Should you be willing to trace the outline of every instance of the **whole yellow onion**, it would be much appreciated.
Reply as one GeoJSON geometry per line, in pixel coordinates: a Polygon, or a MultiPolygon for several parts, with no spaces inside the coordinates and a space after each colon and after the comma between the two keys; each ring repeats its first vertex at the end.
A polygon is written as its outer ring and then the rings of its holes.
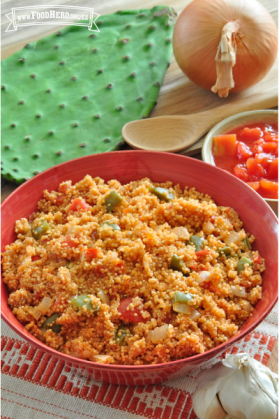
{"type": "Polygon", "coordinates": [[[222,97],[228,96],[229,92],[242,91],[258,83],[267,73],[274,63],[277,55],[278,39],[277,28],[271,16],[263,6],[255,0],[194,0],[183,10],[176,23],[173,36],[173,45],[175,57],[179,66],[189,79],[201,87],[212,91],[222,97]]]}

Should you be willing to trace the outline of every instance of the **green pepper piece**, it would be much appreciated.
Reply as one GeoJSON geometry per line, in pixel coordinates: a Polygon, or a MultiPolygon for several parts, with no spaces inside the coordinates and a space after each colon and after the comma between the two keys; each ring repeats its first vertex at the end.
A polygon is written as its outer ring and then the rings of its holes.
{"type": "Polygon", "coordinates": [[[121,230],[121,229],[118,224],[110,222],[111,221],[106,221],[100,224],[100,228],[104,226],[105,225],[107,225],[113,229],[111,230],[121,230]]]}
{"type": "Polygon", "coordinates": [[[182,271],[183,263],[183,261],[175,254],[172,256],[171,263],[170,267],[173,269],[178,271],[182,271]]]}
{"type": "Polygon", "coordinates": [[[204,246],[204,238],[196,235],[192,235],[190,238],[190,242],[191,242],[195,245],[196,251],[201,251],[204,246]]]}
{"type": "Polygon", "coordinates": [[[55,323],[57,318],[61,316],[59,315],[61,314],[55,313],[50,316],[50,317],[45,320],[42,326],[43,328],[47,329],[51,329],[53,332],[58,334],[61,330],[61,325],[55,323]]]}
{"type": "Polygon", "coordinates": [[[82,294],[71,300],[71,306],[76,309],[81,309],[85,306],[87,310],[87,311],[91,312],[93,311],[95,316],[100,311],[100,307],[99,305],[95,306],[92,304],[90,296],[85,294],[82,294]],[[89,301],[84,301],[87,299],[89,301]]]}
{"type": "Polygon", "coordinates": [[[159,187],[151,186],[149,187],[149,191],[157,196],[158,198],[167,202],[169,202],[174,199],[173,194],[174,193],[169,192],[168,189],[159,187]]]}
{"type": "Polygon", "coordinates": [[[239,261],[237,265],[236,269],[238,273],[242,271],[243,269],[244,271],[245,266],[243,265],[248,264],[250,266],[254,263],[249,259],[243,256],[242,256],[239,261]]]}
{"type": "Polygon", "coordinates": [[[172,304],[179,303],[186,304],[194,298],[192,294],[190,293],[184,293],[177,291],[176,293],[175,291],[174,297],[172,299],[172,304]]]}
{"type": "Polygon", "coordinates": [[[231,251],[232,251],[231,247],[227,246],[224,247],[217,250],[221,256],[223,253],[227,257],[231,256],[231,251]]]}
{"type": "Polygon", "coordinates": [[[47,232],[50,228],[50,227],[46,220],[42,220],[41,224],[42,225],[37,227],[33,230],[32,231],[33,237],[37,240],[39,240],[41,236],[47,232]]]}
{"type": "Polygon", "coordinates": [[[115,335],[115,339],[116,343],[120,346],[124,346],[125,344],[124,338],[128,335],[129,331],[130,330],[126,328],[122,325],[120,325],[117,330],[115,335]]]}
{"type": "Polygon", "coordinates": [[[108,196],[106,196],[104,203],[106,207],[107,211],[107,212],[111,212],[122,202],[123,198],[115,191],[111,191],[108,196]]]}
{"type": "Polygon", "coordinates": [[[242,241],[244,244],[245,248],[249,250],[251,249],[251,245],[249,241],[247,236],[245,236],[245,237],[242,241]]]}

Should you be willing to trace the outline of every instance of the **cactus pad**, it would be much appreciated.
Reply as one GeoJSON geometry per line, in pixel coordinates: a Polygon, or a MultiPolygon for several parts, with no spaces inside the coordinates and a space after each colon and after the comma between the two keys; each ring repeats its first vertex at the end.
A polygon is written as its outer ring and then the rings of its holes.
{"type": "Polygon", "coordinates": [[[132,120],[147,117],[156,103],[160,88],[171,57],[173,24],[175,12],[168,7],[158,6],[151,9],[120,11],[114,14],[101,16],[97,22],[100,32],[89,32],[86,28],[79,26],[69,26],[52,35],[48,36],[28,45],[2,62],[2,177],[19,183],[54,165],[82,156],[119,149],[122,141],[121,131],[124,124],[132,120]]]}

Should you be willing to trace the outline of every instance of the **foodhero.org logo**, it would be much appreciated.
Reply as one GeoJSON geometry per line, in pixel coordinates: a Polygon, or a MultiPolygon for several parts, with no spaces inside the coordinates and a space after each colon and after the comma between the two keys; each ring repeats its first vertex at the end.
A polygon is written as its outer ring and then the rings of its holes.
{"type": "Polygon", "coordinates": [[[14,31],[21,27],[41,25],[63,25],[86,26],[91,31],[95,31],[99,32],[99,29],[96,24],[96,20],[100,15],[94,12],[92,8],[72,6],[43,6],[31,6],[12,8],[10,13],[6,15],[10,22],[6,32],[14,31]]]}

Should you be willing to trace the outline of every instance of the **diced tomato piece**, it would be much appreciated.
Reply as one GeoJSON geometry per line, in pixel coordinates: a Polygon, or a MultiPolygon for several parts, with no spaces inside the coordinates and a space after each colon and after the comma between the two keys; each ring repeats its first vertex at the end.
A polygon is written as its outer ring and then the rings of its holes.
{"type": "Polygon", "coordinates": [[[260,255],[258,255],[252,258],[253,264],[253,270],[256,270],[260,269],[261,265],[261,260],[260,255]]]}
{"type": "Polygon", "coordinates": [[[64,198],[66,198],[62,195],[57,195],[56,198],[56,204],[60,205],[61,204],[64,202],[64,198]]]}
{"type": "Polygon", "coordinates": [[[259,140],[253,142],[254,145],[262,145],[266,142],[262,139],[264,138],[260,138],[259,140]]]}
{"type": "Polygon", "coordinates": [[[271,162],[267,171],[267,177],[270,179],[278,179],[278,158],[277,158],[271,162]]]}
{"type": "Polygon", "coordinates": [[[78,245],[73,239],[71,236],[65,236],[64,244],[65,242],[67,245],[68,246],[71,248],[77,248],[78,246],[78,245]]]}
{"type": "Polygon", "coordinates": [[[220,291],[212,282],[208,281],[210,282],[207,282],[206,281],[201,284],[200,283],[200,287],[201,287],[210,291],[217,294],[221,292],[220,291]]]}
{"type": "Polygon", "coordinates": [[[251,139],[255,138],[256,139],[261,137],[263,133],[262,132],[260,128],[250,128],[245,127],[241,133],[240,134],[240,135],[242,138],[251,139]]]}
{"type": "Polygon", "coordinates": [[[196,262],[192,262],[189,266],[190,269],[194,271],[197,269],[198,265],[196,262]]]}
{"type": "Polygon", "coordinates": [[[275,154],[278,149],[278,144],[275,142],[268,142],[262,145],[262,147],[263,151],[267,153],[275,154]]]}
{"type": "Polygon", "coordinates": [[[195,252],[195,255],[198,257],[202,257],[207,255],[211,253],[211,250],[209,249],[205,249],[195,252]]]}
{"type": "Polygon", "coordinates": [[[255,155],[263,152],[263,147],[260,145],[256,145],[252,147],[252,149],[253,155],[255,155]]]}
{"type": "Polygon", "coordinates": [[[81,198],[77,198],[73,200],[68,210],[69,211],[70,211],[86,210],[91,207],[82,199],[81,198]]]}
{"type": "Polygon", "coordinates": [[[258,191],[259,187],[260,187],[260,183],[258,182],[247,182],[247,186],[248,185],[256,191],[258,191]]]}
{"type": "Polygon", "coordinates": [[[278,144],[278,136],[277,134],[267,133],[265,134],[264,134],[263,138],[265,142],[277,142],[278,144]]]}
{"type": "Polygon", "coordinates": [[[247,169],[241,164],[237,164],[233,169],[233,174],[240,179],[246,182],[249,178],[249,175],[247,169]]]}
{"type": "Polygon", "coordinates": [[[236,147],[236,154],[238,159],[244,161],[246,161],[248,158],[253,156],[253,153],[249,147],[250,146],[248,146],[242,142],[239,142],[238,140],[236,147]]]}
{"type": "Polygon", "coordinates": [[[274,199],[278,199],[278,182],[275,182],[264,179],[261,179],[260,181],[260,185],[263,190],[268,194],[268,197],[274,199]]]}
{"type": "Polygon", "coordinates": [[[31,257],[32,262],[40,260],[42,258],[38,255],[35,255],[31,257]]]}
{"type": "Polygon", "coordinates": [[[59,186],[59,190],[63,193],[66,193],[70,188],[68,184],[64,183],[66,184],[62,184],[59,186]]]}
{"type": "Polygon", "coordinates": [[[266,175],[265,169],[264,169],[262,165],[256,162],[254,158],[249,158],[246,163],[247,168],[249,173],[250,174],[258,178],[260,178],[266,175]]]}
{"type": "Polygon", "coordinates": [[[264,140],[261,137],[260,139],[254,142],[252,147],[252,151],[254,155],[257,154],[264,152],[263,151],[263,147],[262,149],[263,144],[265,144],[264,140]]]}
{"type": "Polygon", "coordinates": [[[169,315],[168,314],[165,316],[166,317],[162,319],[162,322],[166,324],[171,324],[171,319],[169,315]]]}
{"type": "Polygon", "coordinates": [[[256,264],[260,264],[261,260],[260,256],[259,255],[255,256],[253,259],[252,257],[252,261],[256,264]]]}
{"type": "Polygon", "coordinates": [[[252,148],[253,155],[255,156],[255,155],[263,153],[263,147],[260,145],[254,145],[252,148]]]}
{"type": "Polygon", "coordinates": [[[215,156],[234,156],[236,152],[236,134],[228,134],[226,135],[222,135],[214,137],[213,140],[214,152],[215,156]]]}
{"type": "Polygon", "coordinates": [[[104,269],[103,265],[99,264],[95,267],[96,272],[99,274],[101,273],[102,269],[104,269]]]}
{"type": "Polygon", "coordinates": [[[213,223],[214,223],[216,216],[217,215],[212,215],[210,218],[210,222],[213,223]]]}
{"type": "Polygon", "coordinates": [[[46,236],[42,239],[40,239],[40,244],[44,246],[45,245],[51,240],[52,240],[52,237],[50,236],[46,236]]]}
{"type": "Polygon", "coordinates": [[[91,260],[98,257],[99,250],[96,248],[89,248],[91,249],[86,249],[85,254],[86,258],[91,260]]]}
{"type": "Polygon", "coordinates": [[[256,154],[255,159],[255,161],[258,165],[259,164],[266,169],[268,168],[270,164],[274,157],[272,155],[264,153],[259,153],[261,154],[256,154]]]}
{"type": "Polygon", "coordinates": [[[147,319],[142,316],[141,312],[138,307],[136,307],[132,310],[127,310],[128,306],[132,303],[133,297],[128,297],[121,300],[120,299],[120,304],[118,308],[118,312],[120,313],[121,318],[127,321],[137,323],[141,322],[146,323],[147,319]]]}

